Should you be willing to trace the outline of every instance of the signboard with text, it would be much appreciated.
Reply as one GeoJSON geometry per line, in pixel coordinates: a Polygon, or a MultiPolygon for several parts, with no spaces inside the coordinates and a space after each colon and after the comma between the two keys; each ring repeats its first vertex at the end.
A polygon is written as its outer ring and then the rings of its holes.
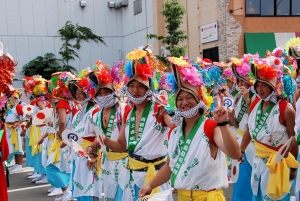
{"type": "Polygon", "coordinates": [[[201,26],[200,28],[201,42],[204,43],[205,43],[218,40],[218,28],[217,21],[215,22],[201,26]]]}

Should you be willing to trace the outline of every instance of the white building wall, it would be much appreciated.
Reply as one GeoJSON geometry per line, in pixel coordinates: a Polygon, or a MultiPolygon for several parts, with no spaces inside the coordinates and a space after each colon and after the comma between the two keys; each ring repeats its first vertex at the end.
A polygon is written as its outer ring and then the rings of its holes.
{"type": "MultiPolygon", "coordinates": [[[[61,58],[58,53],[61,46],[62,42],[57,31],[64,26],[67,21],[71,21],[74,24],[78,23],[81,26],[85,26],[89,28],[96,34],[104,38],[106,45],[99,43],[89,42],[81,42],[81,48],[78,52],[80,58],[70,62],[70,65],[74,66],[78,71],[92,65],[96,60],[100,60],[111,65],[121,59],[125,61],[127,53],[140,46],[148,43],[152,45],[154,50],[154,41],[146,39],[146,34],[153,33],[153,0],[142,0],[142,12],[134,16],[133,3],[134,0],[129,0],[129,5],[120,9],[108,8],[107,4],[108,0],[87,0],[87,5],[83,9],[79,5],[79,0],[0,0],[0,39],[4,45],[4,49],[8,51],[18,63],[18,72],[15,78],[20,80],[24,77],[21,73],[22,67],[31,60],[48,52],[54,53],[57,58],[61,58]]],[[[15,82],[16,87],[20,87],[20,82],[15,82]]],[[[117,3],[121,0],[113,0],[117,3]]]]}

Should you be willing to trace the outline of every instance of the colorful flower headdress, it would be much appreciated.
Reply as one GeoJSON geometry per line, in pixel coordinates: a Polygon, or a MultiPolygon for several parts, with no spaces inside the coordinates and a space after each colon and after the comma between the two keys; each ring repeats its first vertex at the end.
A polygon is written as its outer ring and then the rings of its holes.
{"type": "Polygon", "coordinates": [[[205,58],[203,59],[199,57],[196,57],[198,58],[194,61],[199,64],[199,67],[204,68],[209,68],[212,64],[213,66],[213,62],[209,59],[205,58]]]}
{"type": "Polygon", "coordinates": [[[48,91],[46,87],[46,80],[40,75],[34,75],[32,76],[26,76],[24,79],[24,87],[28,95],[29,94],[30,94],[38,96],[44,96],[48,91]]]}
{"type": "Polygon", "coordinates": [[[236,78],[233,72],[231,66],[230,68],[231,63],[230,65],[223,68],[222,76],[229,81],[233,82],[234,83],[236,82],[236,78]]]}
{"type": "Polygon", "coordinates": [[[3,44],[0,42],[0,87],[0,110],[4,107],[6,102],[7,102],[7,95],[9,96],[13,95],[14,91],[14,89],[12,86],[12,81],[14,76],[14,72],[16,72],[16,70],[15,68],[17,64],[9,54],[4,54],[3,51],[3,44]]]}
{"type": "Polygon", "coordinates": [[[106,88],[110,89],[114,92],[116,91],[123,85],[124,79],[123,67],[124,65],[123,61],[119,61],[116,65],[115,63],[111,68],[108,64],[103,64],[100,60],[96,62],[97,68],[93,73],[89,75],[89,80],[95,90],[95,96],[101,88],[106,88]]]}
{"type": "Polygon", "coordinates": [[[232,69],[236,77],[251,85],[254,85],[255,81],[255,79],[251,71],[251,66],[253,62],[259,58],[259,55],[257,54],[254,55],[250,54],[244,54],[243,59],[231,58],[230,59],[232,63],[232,69]]]}
{"type": "Polygon", "coordinates": [[[58,73],[54,73],[51,75],[51,79],[48,87],[53,96],[53,98],[60,99],[64,99],[69,100],[73,99],[73,98],[68,88],[68,85],[69,81],[74,79],[75,77],[74,73],[70,72],[56,72],[58,73]]]}
{"type": "Polygon", "coordinates": [[[285,47],[286,53],[287,51],[289,55],[296,59],[300,59],[300,37],[296,37],[292,38],[286,43],[285,47]]]}
{"type": "Polygon", "coordinates": [[[93,88],[91,82],[89,82],[89,78],[88,77],[91,72],[92,74],[92,72],[89,67],[85,69],[84,69],[80,72],[79,72],[77,77],[73,79],[68,82],[68,88],[70,91],[73,98],[76,99],[76,92],[77,88],[78,88],[84,92],[86,94],[87,98],[90,97],[94,97],[95,93],[95,88],[93,88]]]}
{"type": "Polygon", "coordinates": [[[197,68],[182,58],[168,57],[168,61],[172,64],[173,72],[173,73],[168,75],[167,78],[170,88],[172,88],[175,93],[175,98],[177,97],[181,89],[188,92],[192,94],[196,99],[199,103],[200,100],[204,102],[207,107],[210,108],[212,103],[213,103],[213,98],[207,94],[207,91],[205,87],[203,82],[202,77],[199,73],[197,68]]]}
{"type": "MultiPolygon", "coordinates": [[[[281,56],[281,54],[272,54],[277,56],[277,57],[270,55],[266,58],[260,59],[254,61],[252,67],[252,71],[254,75],[257,80],[267,84],[272,87],[278,97],[279,96],[285,98],[289,97],[292,102],[292,97],[296,89],[296,84],[291,75],[290,71],[286,69],[286,68],[284,64],[284,57],[281,56]]],[[[276,48],[275,51],[278,51],[278,48],[276,48]]]]}
{"type": "Polygon", "coordinates": [[[148,45],[144,47],[139,48],[141,49],[133,49],[135,50],[129,53],[128,53],[126,57],[129,61],[125,66],[124,69],[127,79],[126,78],[127,84],[126,82],[127,85],[130,81],[135,80],[143,84],[149,88],[149,89],[153,89],[153,86],[150,86],[151,79],[152,79],[154,75],[155,69],[161,69],[165,67],[160,63],[156,61],[148,45]]]}

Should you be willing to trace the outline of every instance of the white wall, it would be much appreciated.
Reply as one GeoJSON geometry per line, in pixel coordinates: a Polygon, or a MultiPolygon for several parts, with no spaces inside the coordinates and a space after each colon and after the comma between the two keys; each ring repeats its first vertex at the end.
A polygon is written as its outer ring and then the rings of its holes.
{"type": "MultiPolygon", "coordinates": [[[[133,7],[133,0],[129,0],[129,5],[120,9],[108,8],[107,4],[108,0],[87,0],[87,5],[83,9],[79,5],[79,0],[0,0],[0,40],[8,51],[18,63],[18,72],[15,78],[22,79],[21,71],[23,66],[31,60],[48,52],[53,52],[57,58],[61,58],[58,53],[62,43],[57,31],[69,20],[74,24],[78,23],[79,25],[88,27],[96,34],[103,37],[107,46],[102,44],[93,42],[89,43],[83,42],[81,48],[78,52],[81,60],[77,59],[69,63],[79,71],[88,66],[92,66],[96,60],[100,60],[111,65],[121,59],[125,60],[126,54],[131,51],[136,47],[149,43],[154,47],[154,41],[146,39],[146,34],[153,33],[153,4],[152,0],[143,0],[142,12],[134,16],[133,7]]],[[[19,82],[15,82],[16,87],[20,87],[19,82]]],[[[109,0],[118,2],[121,0],[109,0]]]]}

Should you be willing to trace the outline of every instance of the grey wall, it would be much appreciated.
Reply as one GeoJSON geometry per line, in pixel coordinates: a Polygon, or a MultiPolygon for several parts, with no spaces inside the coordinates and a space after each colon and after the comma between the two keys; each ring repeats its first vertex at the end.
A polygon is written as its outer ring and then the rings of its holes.
{"type": "MultiPolygon", "coordinates": [[[[78,52],[81,60],[77,59],[69,63],[79,70],[93,65],[96,60],[100,60],[111,65],[121,59],[125,60],[126,54],[131,51],[136,47],[149,43],[154,47],[154,41],[146,39],[146,34],[153,33],[153,15],[152,0],[142,0],[142,12],[134,16],[133,5],[133,0],[129,0],[129,5],[120,9],[108,8],[107,4],[108,0],[87,0],[87,5],[83,9],[79,5],[79,0],[0,0],[0,39],[4,45],[4,50],[7,50],[18,63],[18,72],[15,77],[17,79],[23,79],[21,72],[23,65],[38,56],[41,56],[48,52],[52,52],[59,58],[61,57],[58,53],[62,43],[57,32],[69,19],[73,24],[77,23],[81,26],[89,27],[96,34],[103,37],[107,45],[83,42],[81,48],[78,52]]],[[[20,87],[19,82],[15,82],[16,87],[20,87]]],[[[117,2],[120,0],[109,0],[117,2]]]]}

